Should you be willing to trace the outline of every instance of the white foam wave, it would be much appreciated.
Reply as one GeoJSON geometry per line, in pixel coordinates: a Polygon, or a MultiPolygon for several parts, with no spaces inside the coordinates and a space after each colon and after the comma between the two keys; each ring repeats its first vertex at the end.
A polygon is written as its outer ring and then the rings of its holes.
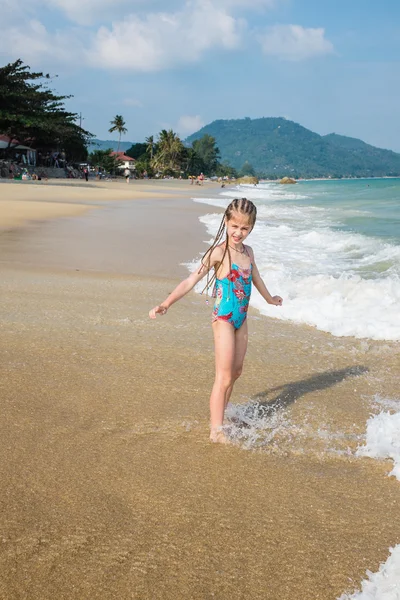
{"type": "Polygon", "coordinates": [[[382,408],[396,412],[400,412],[400,399],[383,398],[377,394],[374,398],[374,399],[372,404],[375,409],[382,409],[382,408]]]}
{"type": "Polygon", "coordinates": [[[393,460],[394,466],[389,475],[394,476],[400,481],[400,412],[392,413],[384,411],[378,414],[373,416],[368,420],[367,425],[366,442],[364,446],[359,447],[356,453],[357,456],[364,456],[379,459],[385,459],[389,458],[393,460]]]}
{"type": "Polygon", "coordinates": [[[386,562],[381,564],[378,572],[374,573],[367,571],[368,580],[364,580],[361,585],[361,591],[350,595],[346,593],[341,596],[338,600],[400,600],[400,544],[394,548],[390,548],[390,555],[386,562]]]}
{"type": "Polygon", "coordinates": [[[258,448],[267,447],[269,452],[273,452],[279,449],[279,443],[277,446],[277,440],[282,441],[282,437],[290,444],[295,437],[300,433],[301,429],[297,426],[291,423],[286,412],[278,401],[271,406],[263,406],[260,402],[250,402],[243,404],[237,404],[229,403],[226,409],[225,415],[230,424],[223,427],[231,442],[238,444],[243,448],[248,450],[258,448]]]}
{"type": "Polygon", "coordinates": [[[237,445],[246,450],[264,450],[270,454],[280,455],[289,453],[297,455],[306,454],[312,454],[321,456],[332,455],[336,457],[350,457],[354,453],[352,449],[364,437],[351,432],[332,430],[326,422],[316,429],[314,423],[310,422],[307,416],[295,422],[291,418],[289,410],[282,399],[278,398],[271,402],[263,402],[251,400],[243,404],[228,404],[225,414],[228,424],[224,425],[223,429],[230,442],[237,445]]]}
{"type": "MultiPolygon", "coordinates": [[[[297,192],[294,192],[292,187],[280,186],[274,183],[268,184],[261,184],[258,186],[241,184],[233,187],[224,189],[224,191],[219,195],[228,199],[244,196],[252,200],[262,199],[263,200],[277,200],[275,201],[290,200],[303,199],[307,197],[297,192]]],[[[201,202],[201,197],[197,201],[201,202]]]]}

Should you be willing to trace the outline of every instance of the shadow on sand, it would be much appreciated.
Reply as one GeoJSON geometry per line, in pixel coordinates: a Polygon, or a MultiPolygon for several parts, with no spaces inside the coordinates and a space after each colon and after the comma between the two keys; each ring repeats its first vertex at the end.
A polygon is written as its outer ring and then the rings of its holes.
{"type": "Polygon", "coordinates": [[[339,370],[327,371],[308,378],[266,390],[255,395],[250,399],[255,402],[253,408],[263,417],[267,416],[280,409],[284,409],[301,397],[312,392],[329,388],[351,377],[357,377],[369,372],[369,368],[361,365],[349,367],[339,370]],[[270,394],[274,394],[275,392],[279,393],[272,398],[268,398],[270,394]]]}

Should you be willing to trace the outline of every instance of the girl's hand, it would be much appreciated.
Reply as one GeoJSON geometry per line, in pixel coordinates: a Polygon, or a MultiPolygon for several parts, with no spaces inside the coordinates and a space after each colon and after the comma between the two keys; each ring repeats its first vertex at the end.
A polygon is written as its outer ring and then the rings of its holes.
{"type": "Polygon", "coordinates": [[[278,297],[277,295],[272,297],[272,302],[270,303],[277,306],[281,306],[283,304],[283,300],[279,295],[278,297]]]}
{"type": "Polygon", "coordinates": [[[163,305],[159,305],[149,311],[149,316],[151,319],[155,319],[157,314],[160,314],[161,316],[165,315],[168,309],[164,306],[163,305]]]}

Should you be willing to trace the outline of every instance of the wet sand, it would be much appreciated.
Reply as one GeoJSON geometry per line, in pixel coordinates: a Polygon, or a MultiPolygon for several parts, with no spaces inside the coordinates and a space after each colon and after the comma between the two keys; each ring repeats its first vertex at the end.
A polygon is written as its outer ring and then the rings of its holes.
{"type": "Polygon", "coordinates": [[[163,318],[153,322],[147,318],[148,309],[163,298],[187,271],[178,263],[190,260],[205,248],[206,235],[197,219],[208,207],[190,203],[180,186],[162,199],[105,202],[100,208],[72,218],[33,223],[0,233],[0,259],[2,298],[0,350],[1,354],[0,481],[0,597],[38,599],[177,599],[336,599],[343,591],[358,588],[367,568],[375,572],[388,555],[388,548],[400,542],[399,482],[386,476],[391,464],[356,458],[352,455],[365,429],[373,395],[398,396],[398,345],[334,337],[310,328],[262,318],[254,310],[249,314],[250,346],[244,374],[235,390],[233,402],[257,402],[287,419],[271,443],[263,444],[263,432],[251,451],[242,445],[220,446],[208,443],[208,398],[212,382],[213,361],[210,310],[202,297],[190,293],[163,318]],[[337,440],[319,435],[320,431],[337,432],[337,440]]]}
{"type": "Polygon", "coordinates": [[[106,202],[122,200],[151,199],[180,195],[190,197],[190,190],[195,187],[200,195],[205,193],[208,188],[215,189],[215,184],[207,182],[202,187],[192,186],[186,181],[162,180],[133,181],[128,185],[121,180],[111,181],[101,181],[91,180],[87,182],[80,180],[19,181],[0,180],[0,231],[5,229],[23,225],[30,221],[37,221],[51,219],[63,216],[72,216],[81,214],[92,208],[101,206],[106,202]]]}

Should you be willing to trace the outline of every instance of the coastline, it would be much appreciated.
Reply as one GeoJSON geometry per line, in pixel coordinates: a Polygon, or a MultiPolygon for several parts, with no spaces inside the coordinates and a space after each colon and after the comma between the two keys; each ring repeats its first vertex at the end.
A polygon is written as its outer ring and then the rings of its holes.
{"type": "Polygon", "coordinates": [[[334,599],[347,589],[358,588],[367,568],[374,572],[400,538],[398,519],[398,482],[385,476],[391,464],[355,458],[345,450],[354,450],[370,412],[369,397],[378,394],[390,396],[397,389],[395,344],[337,338],[308,327],[268,319],[249,310],[250,346],[244,374],[234,391],[234,403],[283,401],[287,423],[273,444],[250,451],[241,446],[217,447],[207,443],[208,397],[212,382],[213,364],[210,313],[202,297],[192,293],[165,316],[154,323],[147,319],[147,310],[164,297],[187,271],[181,264],[205,250],[207,235],[197,219],[210,208],[188,200],[203,189],[159,186],[129,202],[106,199],[99,209],[70,218],[37,223],[0,234],[3,292],[1,353],[4,408],[1,425],[0,448],[4,458],[1,481],[3,549],[0,559],[3,576],[0,590],[13,599],[28,594],[33,598],[166,598],[265,598],[285,600],[296,598],[334,599]],[[325,427],[342,434],[333,450],[316,433],[325,427]]]}
{"type": "Polygon", "coordinates": [[[101,186],[62,185],[49,186],[2,184],[0,190],[8,190],[10,200],[5,194],[0,196],[0,251],[0,263],[6,266],[12,264],[14,268],[24,267],[110,273],[114,274],[171,277],[184,277],[188,271],[182,264],[191,260],[207,249],[205,242],[208,238],[197,219],[206,212],[200,204],[188,201],[195,191],[195,196],[206,196],[219,190],[219,186],[210,183],[203,186],[192,186],[184,181],[148,181],[135,184],[105,183],[101,186]],[[145,251],[155,229],[158,248],[158,259],[154,261],[154,253],[145,251]],[[11,224],[12,212],[10,206],[19,212],[20,219],[11,224]],[[44,201],[38,206],[37,197],[42,197],[45,191],[44,201]],[[8,227],[1,225],[9,222],[8,227]],[[178,234],[179,244],[175,241],[178,234]]]}
{"type": "MultiPolygon", "coordinates": [[[[134,181],[128,185],[120,181],[91,181],[87,183],[81,180],[58,180],[40,181],[42,182],[0,180],[0,229],[26,225],[30,221],[37,221],[55,218],[62,216],[73,216],[82,214],[91,208],[97,208],[109,201],[161,199],[170,196],[177,196],[189,197],[193,192],[193,187],[186,181],[153,180],[143,181],[134,181]]],[[[207,181],[202,187],[195,187],[200,196],[207,189],[215,189],[216,185],[207,181]]]]}

